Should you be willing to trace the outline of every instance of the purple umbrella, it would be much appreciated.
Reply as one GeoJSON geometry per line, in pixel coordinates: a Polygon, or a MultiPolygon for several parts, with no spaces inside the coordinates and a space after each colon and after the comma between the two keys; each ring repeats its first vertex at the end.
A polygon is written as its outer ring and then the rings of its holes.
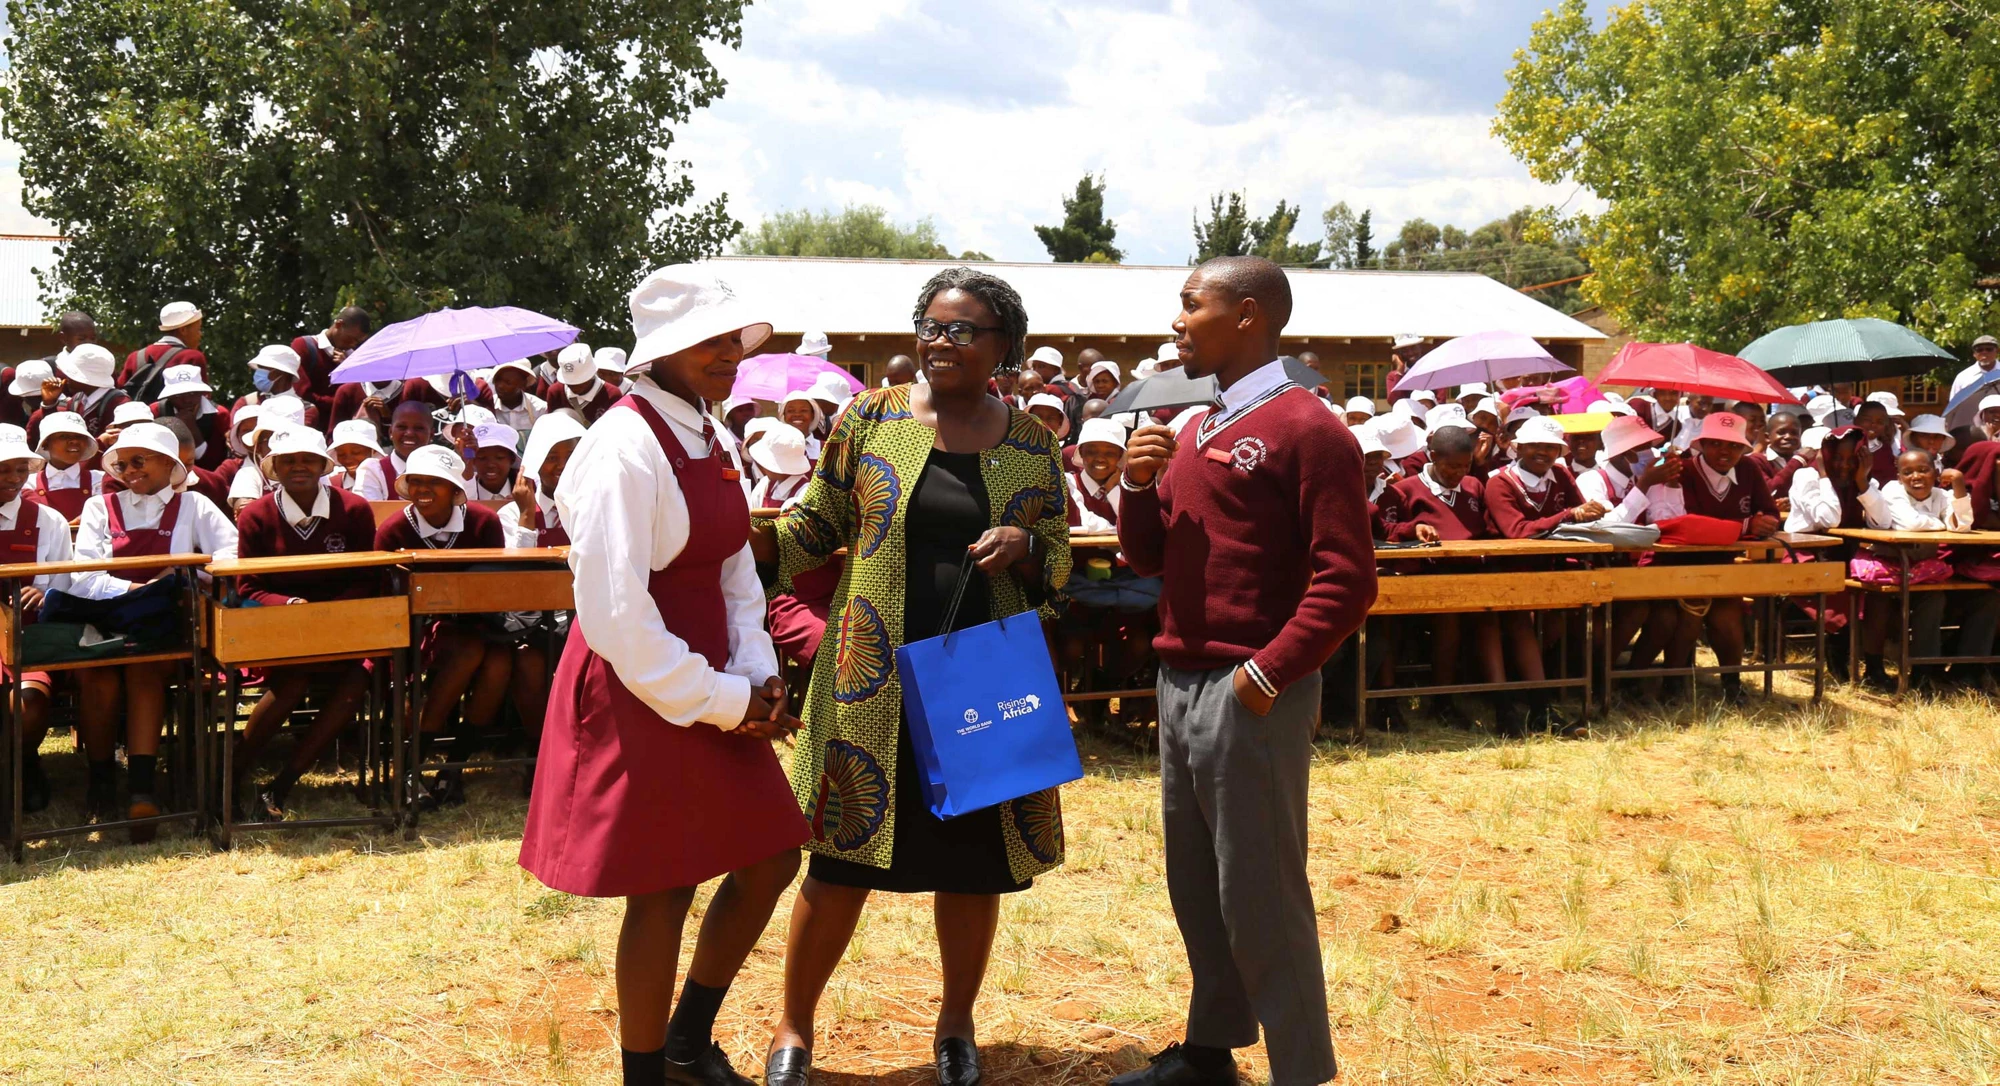
{"type": "MultiPolygon", "coordinates": [[[[330,376],[337,382],[383,381],[467,373],[559,349],[575,341],[580,329],[523,308],[505,307],[445,309],[381,328],[337,367],[330,376]]],[[[462,382],[453,380],[454,391],[462,382]]],[[[470,378],[463,383],[469,391],[470,378]]]]}
{"type": "Polygon", "coordinates": [[[836,374],[846,381],[851,393],[861,392],[865,386],[842,368],[816,356],[793,354],[765,354],[746,358],[740,364],[731,395],[735,398],[779,402],[790,392],[809,390],[823,374],[836,374]]]}
{"type": "Polygon", "coordinates": [[[1425,355],[1397,381],[1397,388],[1439,390],[1470,383],[1491,383],[1504,378],[1544,373],[1573,372],[1573,368],[1560,362],[1530,336],[1504,331],[1488,331],[1459,337],[1448,341],[1425,355]]]}

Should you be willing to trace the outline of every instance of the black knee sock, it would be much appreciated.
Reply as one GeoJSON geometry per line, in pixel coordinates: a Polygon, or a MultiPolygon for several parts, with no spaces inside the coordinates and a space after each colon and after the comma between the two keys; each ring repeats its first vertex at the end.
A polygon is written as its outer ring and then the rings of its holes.
{"type": "Polygon", "coordinates": [[[624,1086],[665,1086],[664,1049],[645,1052],[636,1052],[621,1048],[622,1080],[624,1086]]]}
{"type": "Polygon", "coordinates": [[[690,1062],[707,1050],[712,1041],[712,1028],[727,991],[727,986],[713,987],[702,985],[689,979],[685,984],[669,1023],[665,1049],[665,1057],[680,1063],[690,1062]]]}
{"type": "Polygon", "coordinates": [[[1190,1065],[1204,1074],[1224,1074],[1231,1068],[1233,1061],[1230,1050],[1226,1048],[1196,1045],[1191,1043],[1183,1043],[1181,1050],[1190,1065]]]}
{"type": "Polygon", "coordinates": [[[302,775],[303,771],[288,766],[273,778],[268,790],[275,799],[281,802],[287,797],[302,775]]]}
{"type": "Polygon", "coordinates": [[[128,790],[132,795],[151,794],[154,790],[157,755],[128,755],[127,765],[128,790]]]}

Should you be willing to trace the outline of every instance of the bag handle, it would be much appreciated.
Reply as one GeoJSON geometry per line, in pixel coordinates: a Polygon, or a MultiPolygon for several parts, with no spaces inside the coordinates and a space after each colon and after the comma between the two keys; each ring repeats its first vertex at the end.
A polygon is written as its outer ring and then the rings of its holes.
{"type": "Polygon", "coordinates": [[[936,636],[945,636],[952,631],[969,583],[969,578],[975,567],[970,548],[968,548],[962,560],[959,571],[956,589],[945,612],[936,636]]]}

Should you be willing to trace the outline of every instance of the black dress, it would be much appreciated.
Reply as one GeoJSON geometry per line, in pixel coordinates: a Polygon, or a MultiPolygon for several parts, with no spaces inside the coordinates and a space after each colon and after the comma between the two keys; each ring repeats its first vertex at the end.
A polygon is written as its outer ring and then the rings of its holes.
{"type": "MultiPolygon", "coordinates": [[[[920,764],[913,751],[906,716],[899,728],[895,788],[895,838],[890,866],[885,869],[815,853],[809,858],[809,877],[831,884],[903,893],[1001,894],[1025,890],[1033,883],[1012,878],[998,806],[945,821],[932,814],[923,795],[920,764]]],[[[993,525],[980,468],[981,454],[932,451],[907,507],[904,636],[907,642],[937,636],[958,584],[966,550],[993,525]]],[[[991,621],[988,576],[973,567],[952,629],[962,629],[991,621]]]]}

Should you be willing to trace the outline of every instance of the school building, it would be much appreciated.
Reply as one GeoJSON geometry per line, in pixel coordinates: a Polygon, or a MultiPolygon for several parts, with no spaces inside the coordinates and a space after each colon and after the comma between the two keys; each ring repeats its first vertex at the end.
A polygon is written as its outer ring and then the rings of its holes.
{"type": "Polygon", "coordinates": [[[59,345],[53,323],[41,300],[41,288],[35,273],[52,269],[56,262],[56,248],[61,239],[53,236],[33,235],[0,235],[0,365],[10,366],[27,359],[47,357],[56,353],[59,345]]]}
{"type": "MultiPolygon", "coordinates": [[[[1282,347],[1287,354],[1315,353],[1341,395],[1381,397],[1392,341],[1399,335],[1419,335],[1436,342],[1466,334],[1501,329],[1528,334],[1572,367],[1584,368],[1587,351],[1608,339],[1605,333],[1481,274],[1466,273],[1290,269],[1295,305],[1282,347]]],[[[719,272],[741,296],[755,298],[777,331],[762,352],[794,350],[805,331],[825,331],[833,346],[831,358],[871,385],[879,383],[888,358],[913,353],[912,306],[923,284],[947,262],[818,258],[731,256],[714,258],[719,272]]],[[[1078,352],[1093,347],[1129,371],[1170,338],[1180,289],[1191,269],[1184,266],[1163,266],[994,262],[972,265],[1008,281],[1021,295],[1030,319],[1029,349],[1054,345],[1072,364],[1078,352]]]]}

